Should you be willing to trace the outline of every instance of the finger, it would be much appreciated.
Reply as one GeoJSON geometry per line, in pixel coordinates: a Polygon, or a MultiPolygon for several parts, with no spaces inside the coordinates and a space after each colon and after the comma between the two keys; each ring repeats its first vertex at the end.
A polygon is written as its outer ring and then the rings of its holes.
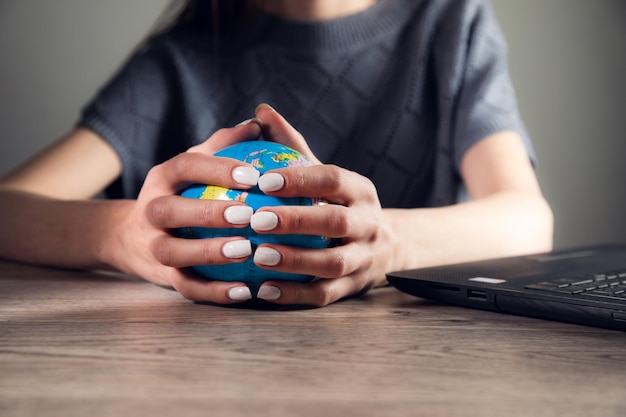
{"type": "Polygon", "coordinates": [[[262,120],[262,133],[264,138],[281,144],[287,146],[300,152],[306,156],[309,160],[315,164],[322,164],[315,156],[309,147],[304,137],[275,110],[267,104],[263,103],[255,108],[255,113],[258,119],[262,120]]]}
{"type": "Polygon", "coordinates": [[[199,152],[211,155],[224,148],[243,141],[258,139],[261,133],[262,121],[257,118],[251,118],[253,119],[246,120],[231,128],[224,128],[217,131],[208,139],[202,143],[194,146],[188,149],[188,152],[199,152]]]}
{"type": "Polygon", "coordinates": [[[358,244],[353,241],[341,246],[325,249],[308,249],[289,246],[263,244],[258,246],[254,254],[254,263],[261,268],[291,273],[309,275],[324,278],[335,278],[350,275],[361,268],[368,268],[372,261],[371,257],[361,250],[358,244]]]}
{"type": "Polygon", "coordinates": [[[146,215],[153,226],[163,229],[172,229],[184,227],[203,227],[224,228],[229,227],[240,228],[248,225],[253,211],[251,207],[241,203],[217,200],[199,200],[172,195],[154,198],[146,207],[146,215]]]}
{"type": "Polygon", "coordinates": [[[251,255],[252,250],[250,241],[238,237],[234,238],[228,237],[200,239],[189,239],[179,238],[165,234],[152,242],[151,247],[151,251],[156,260],[163,265],[176,268],[182,268],[199,265],[214,265],[236,263],[244,262],[251,255]]]}
{"type": "Polygon", "coordinates": [[[251,166],[242,162],[229,158],[209,156],[198,152],[185,152],[152,168],[148,174],[143,189],[151,190],[152,194],[159,195],[176,193],[180,190],[194,183],[218,185],[227,188],[246,189],[256,185],[260,173],[251,166]]]}
{"type": "Polygon", "coordinates": [[[345,205],[351,205],[357,202],[362,203],[374,203],[378,205],[378,199],[377,192],[372,182],[367,178],[354,172],[332,165],[314,165],[316,166],[285,168],[269,172],[259,178],[259,186],[263,192],[269,195],[285,197],[299,197],[322,198],[335,203],[345,205]]]}
{"type": "Polygon", "coordinates": [[[208,302],[220,304],[231,304],[243,302],[252,298],[250,290],[244,283],[207,280],[193,275],[184,273],[182,270],[171,270],[176,272],[173,272],[170,278],[170,285],[184,297],[192,301],[199,302],[208,302]]]}
{"type": "Polygon", "coordinates": [[[294,206],[282,206],[262,208],[252,215],[250,219],[250,224],[253,230],[260,234],[292,234],[324,236],[330,238],[349,238],[353,240],[370,237],[378,227],[376,218],[372,216],[361,216],[353,209],[339,205],[321,205],[308,207],[294,206]]]}
{"type": "Polygon", "coordinates": [[[273,281],[264,283],[258,293],[262,295],[268,293],[268,297],[264,299],[273,303],[284,305],[302,305],[320,307],[326,306],[343,298],[357,294],[366,290],[366,286],[349,276],[339,278],[330,280],[320,280],[309,283],[302,283],[286,281],[273,281]]]}

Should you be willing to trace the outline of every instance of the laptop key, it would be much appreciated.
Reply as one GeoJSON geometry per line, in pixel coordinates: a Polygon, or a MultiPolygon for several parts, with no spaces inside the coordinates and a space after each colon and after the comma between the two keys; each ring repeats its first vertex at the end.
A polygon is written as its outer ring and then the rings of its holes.
{"type": "MultiPolygon", "coordinates": [[[[530,289],[554,293],[565,294],[572,294],[575,289],[566,287],[560,287],[550,286],[539,284],[530,284],[524,287],[527,289],[530,289]]],[[[581,288],[579,292],[583,291],[581,288]]]]}
{"type": "Polygon", "coordinates": [[[576,286],[580,286],[594,283],[594,280],[590,279],[584,279],[574,282],[573,282],[569,285],[576,286]]]}

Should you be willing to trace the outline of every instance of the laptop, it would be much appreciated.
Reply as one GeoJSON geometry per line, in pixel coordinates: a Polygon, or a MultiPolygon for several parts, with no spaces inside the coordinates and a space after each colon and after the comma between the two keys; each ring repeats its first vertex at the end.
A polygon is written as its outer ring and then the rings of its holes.
{"type": "Polygon", "coordinates": [[[402,291],[415,296],[454,305],[545,319],[620,330],[626,330],[626,245],[610,244],[575,248],[524,256],[520,256],[393,272],[386,275],[390,284],[402,291]]]}

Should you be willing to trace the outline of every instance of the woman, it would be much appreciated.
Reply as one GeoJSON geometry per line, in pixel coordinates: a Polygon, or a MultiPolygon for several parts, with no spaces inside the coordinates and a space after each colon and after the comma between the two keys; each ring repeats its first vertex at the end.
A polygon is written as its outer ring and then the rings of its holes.
{"type": "Polygon", "coordinates": [[[77,127],[48,150],[5,178],[0,185],[0,257],[26,262],[77,268],[111,268],[174,288],[190,300],[229,304],[244,301],[254,296],[245,284],[203,280],[187,270],[190,265],[241,262],[250,256],[263,268],[316,275],[314,283],[266,282],[256,296],[275,303],[321,306],[384,284],[386,271],[548,250],[552,244],[552,214],[541,193],[532,166],[533,151],[519,116],[505,61],[505,45],[489,4],[480,0],[349,0],[251,0],[247,1],[189,1],[173,23],[148,40],[85,109],[77,127]],[[323,235],[336,238],[341,244],[325,250],[306,250],[269,244],[253,253],[241,238],[187,240],[174,237],[169,230],[185,226],[242,227],[250,223],[264,231],[323,235]],[[176,194],[191,182],[246,189],[258,183],[265,192],[277,195],[320,196],[334,204],[305,209],[265,208],[253,215],[239,202],[185,200],[176,194]],[[241,162],[212,156],[227,145],[261,136],[302,151],[317,163],[314,167],[285,169],[260,178],[254,169],[241,162]],[[105,189],[109,200],[89,199],[105,189]]]}

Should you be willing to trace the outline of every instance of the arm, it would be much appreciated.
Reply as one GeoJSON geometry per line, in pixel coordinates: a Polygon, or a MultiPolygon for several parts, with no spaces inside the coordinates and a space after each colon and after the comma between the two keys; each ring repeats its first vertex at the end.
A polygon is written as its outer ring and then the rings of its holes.
{"type": "Polygon", "coordinates": [[[462,175],[472,199],[468,202],[442,208],[401,210],[385,210],[385,216],[397,234],[396,249],[397,256],[390,269],[403,269],[544,251],[552,248],[552,213],[541,192],[534,173],[521,140],[515,132],[501,132],[486,138],[479,142],[469,150],[462,161],[462,175]],[[421,258],[415,258],[415,248],[420,248],[421,258]]]}
{"type": "Polygon", "coordinates": [[[86,129],[77,129],[0,181],[0,228],[3,232],[0,242],[0,257],[31,263],[71,267],[102,267],[103,263],[98,257],[101,228],[113,220],[105,219],[108,210],[102,210],[108,206],[113,209],[114,204],[85,200],[97,193],[118,176],[121,170],[121,164],[114,150],[94,133],[86,129]]]}
{"type": "Polygon", "coordinates": [[[236,173],[257,173],[254,169],[238,161],[212,156],[217,150],[237,142],[259,137],[260,129],[258,123],[245,123],[232,128],[219,130],[209,140],[153,168],[148,175],[137,200],[87,200],[119,175],[122,167],[116,154],[99,136],[89,130],[79,129],[0,182],[0,257],[30,263],[87,269],[102,268],[113,269],[139,276],[155,283],[173,287],[188,299],[226,303],[240,301],[236,296],[243,287],[242,283],[206,281],[187,274],[183,267],[200,264],[240,262],[246,258],[231,258],[223,248],[234,238],[192,240],[175,238],[168,232],[173,228],[187,226],[210,227],[232,227],[224,213],[233,206],[243,204],[235,202],[191,200],[176,195],[182,188],[193,182],[216,184],[231,188],[248,188],[250,183],[241,184],[236,173]]]}
{"type": "MultiPolygon", "coordinates": [[[[313,209],[275,208],[262,210],[275,212],[279,226],[271,232],[320,234],[341,239],[342,246],[321,251],[305,251],[287,247],[270,247],[280,255],[280,262],[271,268],[315,275],[321,278],[303,289],[303,284],[284,282],[265,283],[276,288],[268,291],[277,303],[323,305],[385,283],[385,273],[394,270],[549,250],[552,244],[552,213],[541,193],[534,173],[519,135],[512,132],[501,132],[485,138],[469,149],[462,161],[462,176],[472,197],[470,202],[439,208],[381,209],[375,189],[369,180],[355,173],[330,166],[317,166],[300,170],[284,169],[279,172],[284,179],[284,186],[272,194],[287,196],[303,195],[324,197],[334,204],[313,209]]],[[[265,134],[277,141],[309,153],[303,138],[279,114],[261,106],[256,114],[264,121],[265,134]]]]}

